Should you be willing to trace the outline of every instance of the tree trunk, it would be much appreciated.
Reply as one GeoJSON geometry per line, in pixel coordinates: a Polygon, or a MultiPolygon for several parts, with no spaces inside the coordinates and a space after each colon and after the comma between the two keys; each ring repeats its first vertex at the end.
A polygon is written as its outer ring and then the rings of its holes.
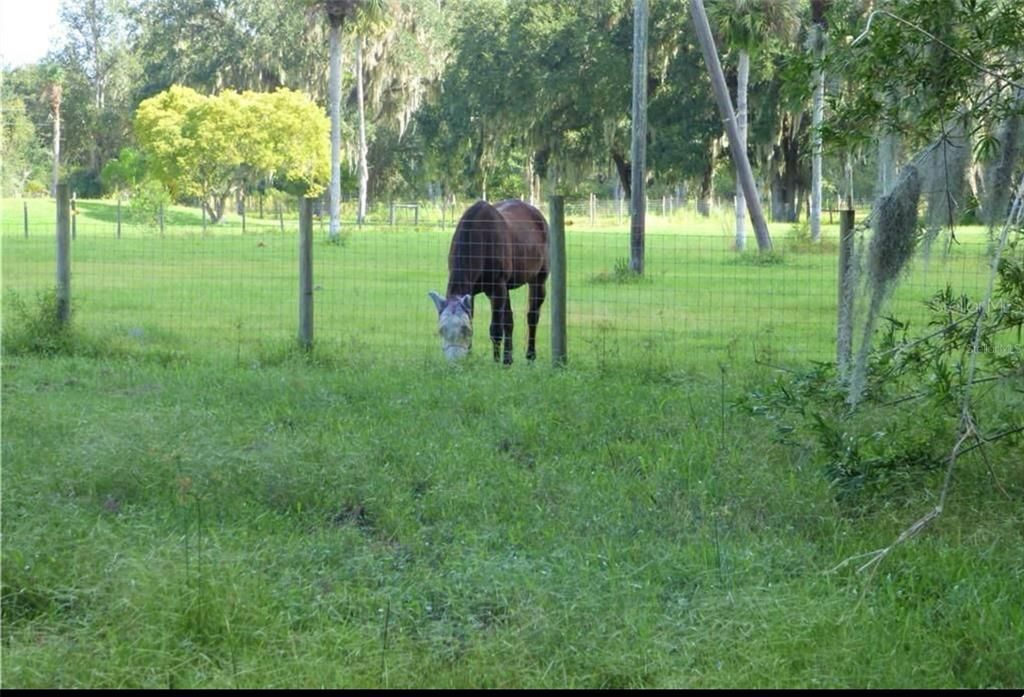
{"type": "Polygon", "coordinates": [[[531,205],[536,205],[533,184],[533,159],[532,155],[526,158],[523,175],[523,182],[526,193],[526,200],[531,205]]]}
{"type": "Polygon", "coordinates": [[[895,183],[896,171],[895,161],[898,142],[898,135],[889,131],[880,135],[878,142],[878,164],[876,190],[875,194],[876,198],[887,194],[895,183]]]}
{"type": "MultiPolygon", "coordinates": [[[[738,62],[737,87],[737,96],[736,100],[737,108],[737,125],[743,151],[747,152],[747,94],[749,81],[750,63],[750,57],[748,52],[740,49],[738,62]]],[[[745,231],[746,209],[743,191],[740,185],[740,175],[737,167],[735,199],[735,242],[737,251],[744,251],[746,236],[745,231]]]]}
{"type": "Polygon", "coordinates": [[[729,137],[731,153],[738,169],[739,176],[758,243],[759,251],[764,252],[771,251],[772,243],[761,207],[747,153],[739,146],[741,142],[731,101],[702,0],[691,0],[690,11],[709,73],[715,97],[729,137]]]}
{"type": "Polygon", "coordinates": [[[362,39],[356,39],[356,71],[359,129],[359,142],[358,146],[359,152],[359,183],[357,221],[361,226],[365,221],[367,206],[368,167],[367,160],[367,146],[366,137],[362,61],[362,39]]]}
{"type": "Polygon", "coordinates": [[[709,148],[709,161],[703,171],[696,200],[696,206],[698,214],[703,217],[710,217],[711,209],[711,200],[713,181],[713,175],[715,163],[715,149],[713,143],[709,148]]]}
{"type": "MultiPolygon", "coordinates": [[[[897,150],[899,146],[899,136],[895,132],[886,131],[879,134],[877,150],[877,173],[876,188],[874,194],[876,199],[889,193],[896,181],[896,164],[897,150]]],[[[895,106],[895,97],[890,94],[885,96],[885,101],[891,106],[895,106]]]]}
{"type": "MultiPolygon", "coordinates": [[[[999,126],[997,132],[999,151],[997,156],[989,168],[986,184],[987,195],[981,207],[983,220],[991,229],[1001,224],[1009,212],[1008,206],[1013,188],[1013,173],[1020,160],[1020,155],[1024,147],[1021,142],[1024,138],[1024,117],[1018,113],[1009,115],[999,126]]],[[[1016,87],[1014,107],[1024,107],[1024,87],[1016,87]]]]}
{"type": "Polygon", "coordinates": [[[700,217],[705,218],[711,217],[711,196],[715,178],[715,164],[718,160],[719,141],[718,138],[713,138],[708,143],[708,163],[700,176],[700,183],[697,187],[696,203],[697,213],[700,217]]]}
{"type": "Polygon", "coordinates": [[[329,220],[329,239],[338,240],[340,235],[341,163],[341,81],[342,63],[341,40],[342,24],[339,20],[336,24],[332,21],[329,31],[330,59],[329,64],[329,105],[331,120],[331,173],[328,198],[329,220]]]}
{"type": "Polygon", "coordinates": [[[785,165],[782,171],[774,170],[771,179],[772,203],[772,217],[774,222],[797,222],[799,217],[799,186],[795,170],[791,167],[785,165]]]}
{"type": "Polygon", "coordinates": [[[777,222],[797,222],[799,217],[801,189],[805,186],[801,175],[799,157],[799,146],[801,134],[801,118],[799,114],[795,117],[785,113],[780,126],[780,133],[777,143],[773,146],[770,184],[772,201],[772,219],[777,222]]]}
{"type": "Polygon", "coordinates": [[[223,217],[229,192],[221,194],[209,194],[203,201],[203,206],[211,224],[217,224],[223,217]]]}
{"type": "Polygon", "coordinates": [[[632,114],[631,183],[630,270],[640,276],[644,273],[645,210],[645,170],[647,123],[647,42],[648,24],[647,0],[635,0],[634,13],[632,114]]]}
{"type": "Polygon", "coordinates": [[[62,86],[58,85],[52,85],[50,92],[51,106],[53,122],[53,138],[52,145],[53,155],[52,178],[52,195],[56,197],[57,186],[59,179],[60,151],[61,119],[60,109],[62,98],[62,86]]]}
{"type": "Polygon", "coordinates": [[[809,211],[811,241],[816,242],[820,240],[821,228],[822,188],[822,142],[821,131],[824,113],[824,71],[821,66],[824,55],[824,33],[821,23],[815,23],[812,32],[812,48],[814,53],[816,66],[814,76],[814,87],[812,113],[812,158],[810,210],[809,211]]]}

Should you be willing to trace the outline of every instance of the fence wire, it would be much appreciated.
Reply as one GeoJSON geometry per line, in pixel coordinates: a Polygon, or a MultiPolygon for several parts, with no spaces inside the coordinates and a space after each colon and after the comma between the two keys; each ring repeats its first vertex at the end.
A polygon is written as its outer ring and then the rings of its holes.
{"type": "MultiPolygon", "coordinates": [[[[569,362],[576,366],[664,359],[681,365],[762,361],[780,365],[835,358],[838,224],[824,223],[822,243],[813,245],[800,237],[798,226],[774,226],[776,253],[736,252],[730,212],[710,223],[679,207],[649,210],[643,277],[630,272],[628,215],[620,223],[616,202],[566,202],[567,338],[569,362]]],[[[238,220],[203,225],[198,213],[175,208],[163,221],[117,221],[112,205],[78,201],[71,250],[73,323],[75,327],[129,346],[182,353],[198,357],[223,356],[249,361],[296,344],[298,327],[298,222],[292,211],[247,220],[244,233],[238,220]]],[[[427,207],[416,210],[384,206],[361,227],[345,220],[339,239],[331,241],[324,217],[314,220],[314,342],[324,350],[371,355],[382,360],[443,360],[437,329],[438,315],[427,291],[446,294],[448,254],[458,212],[427,207]]],[[[885,312],[923,330],[926,299],[947,286],[976,298],[984,285],[987,239],[982,228],[957,231],[957,244],[934,244],[929,259],[916,258],[885,312]]],[[[3,294],[31,302],[38,293],[54,287],[54,203],[35,200],[26,225],[20,205],[7,201],[1,226],[3,294]]],[[[521,363],[526,349],[528,292],[526,286],[510,291],[514,328],[514,360],[521,363]]],[[[485,296],[475,298],[473,361],[491,361],[487,329],[492,312],[485,296]]],[[[544,304],[538,329],[538,360],[550,359],[550,306],[544,304]]],[[[4,324],[18,319],[5,311],[4,324]]]]}

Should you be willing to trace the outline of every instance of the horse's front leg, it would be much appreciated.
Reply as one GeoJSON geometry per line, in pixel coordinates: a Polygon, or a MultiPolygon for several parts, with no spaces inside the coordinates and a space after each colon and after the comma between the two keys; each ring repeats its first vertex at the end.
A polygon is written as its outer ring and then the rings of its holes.
{"type": "Polygon", "coordinates": [[[492,311],[490,330],[490,336],[492,343],[494,361],[498,361],[503,349],[502,361],[507,365],[512,363],[512,348],[511,344],[512,328],[512,317],[510,303],[506,286],[502,284],[495,287],[490,295],[492,311]]]}

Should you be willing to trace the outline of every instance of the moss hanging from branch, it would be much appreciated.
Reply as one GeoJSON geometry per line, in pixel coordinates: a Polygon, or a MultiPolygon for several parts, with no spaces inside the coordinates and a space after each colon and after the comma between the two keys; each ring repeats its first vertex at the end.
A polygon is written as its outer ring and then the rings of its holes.
{"type": "Polygon", "coordinates": [[[949,229],[951,241],[958,214],[962,211],[968,169],[971,163],[971,151],[966,128],[962,119],[957,119],[944,133],[937,145],[922,162],[922,194],[927,204],[926,229],[922,244],[922,257],[929,259],[932,245],[944,227],[949,229]]]}
{"type": "Polygon", "coordinates": [[[909,165],[904,168],[890,193],[879,198],[873,214],[873,224],[874,234],[870,243],[867,262],[868,282],[871,298],[863,335],[851,379],[847,403],[854,407],[859,401],[863,391],[872,335],[883,305],[913,254],[918,238],[918,205],[921,193],[921,177],[916,166],[909,165]]]}

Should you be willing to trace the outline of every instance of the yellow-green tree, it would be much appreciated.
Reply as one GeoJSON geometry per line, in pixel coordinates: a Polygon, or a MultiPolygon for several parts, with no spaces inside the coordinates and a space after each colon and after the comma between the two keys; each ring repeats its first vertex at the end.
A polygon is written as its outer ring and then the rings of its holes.
{"type": "Polygon", "coordinates": [[[287,89],[280,89],[271,93],[246,92],[242,95],[249,100],[249,110],[256,119],[250,159],[258,177],[270,180],[276,187],[297,195],[314,196],[321,194],[330,178],[329,121],[322,108],[313,103],[305,94],[287,89]]]}
{"type": "Polygon", "coordinates": [[[216,96],[204,96],[186,87],[173,86],[167,90],[142,102],[136,111],[135,134],[141,148],[146,155],[150,175],[162,182],[176,198],[193,197],[200,200],[211,221],[216,222],[222,218],[227,200],[232,192],[260,180],[266,180],[295,194],[314,195],[320,193],[329,177],[328,122],[325,113],[303,94],[284,89],[271,93],[225,91],[216,96]]]}

